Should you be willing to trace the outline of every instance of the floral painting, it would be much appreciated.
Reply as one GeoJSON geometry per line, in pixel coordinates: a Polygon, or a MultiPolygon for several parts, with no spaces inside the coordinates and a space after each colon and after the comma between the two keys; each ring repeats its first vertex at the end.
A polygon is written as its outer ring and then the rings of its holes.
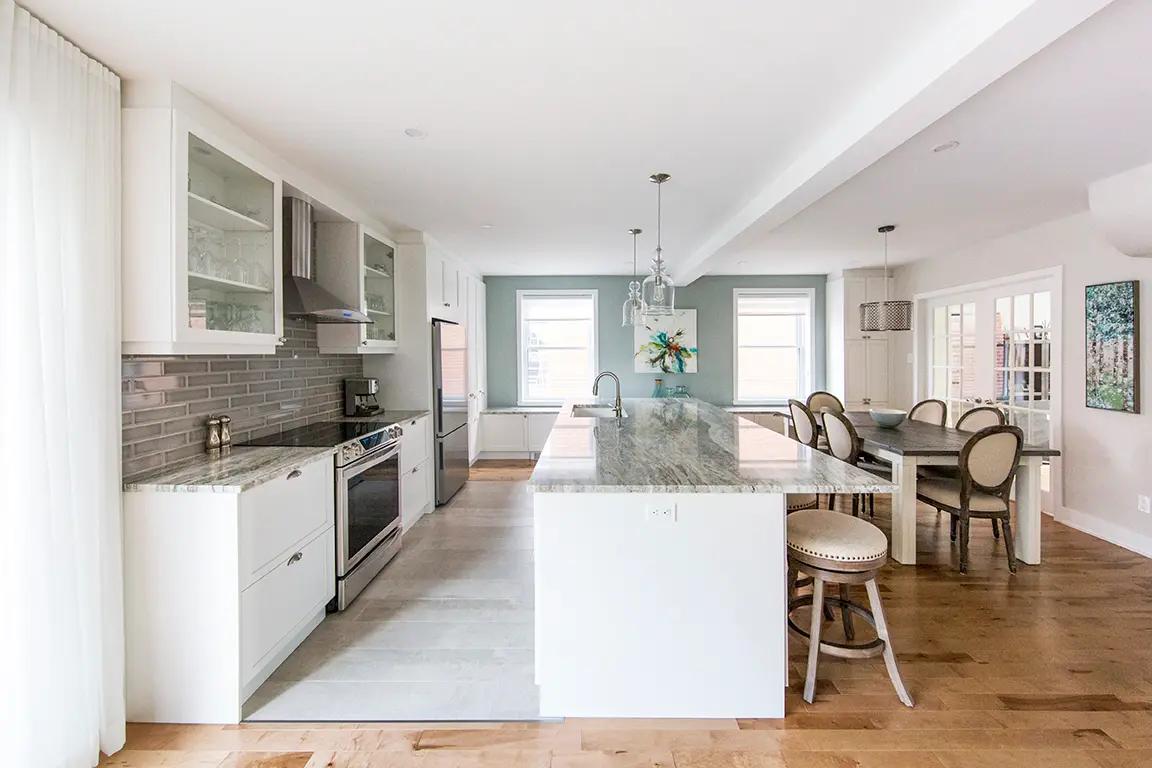
{"type": "Polygon", "coordinates": [[[1085,296],[1086,338],[1086,403],[1087,407],[1135,413],[1140,413],[1139,346],[1139,281],[1125,281],[1086,286],[1085,296]]]}
{"type": "Polygon", "coordinates": [[[696,310],[675,310],[671,316],[652,319],[635,328],[635,342],[634,371],[638,373],[696,373],[698,360],[696,310]]]}

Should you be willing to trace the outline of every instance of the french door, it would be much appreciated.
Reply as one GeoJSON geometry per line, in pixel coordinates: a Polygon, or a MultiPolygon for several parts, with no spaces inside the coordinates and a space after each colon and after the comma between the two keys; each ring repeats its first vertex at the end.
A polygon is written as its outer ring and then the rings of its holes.
{"type": "MultiPolygon", "coordinates": [[[[1007,280],[918,298],[919,328],[927,330],[918,334],[918,395],[946,401],[951,425],[966,411],[987,404],[1003,410],[1009,423],[1022,428],[1027,444],[1059,447],[1059,276],[1054,275],[1007,280]]],[[[1044,509],[1052,511],[1050,472],[1044,471],[1044,509]]]]}

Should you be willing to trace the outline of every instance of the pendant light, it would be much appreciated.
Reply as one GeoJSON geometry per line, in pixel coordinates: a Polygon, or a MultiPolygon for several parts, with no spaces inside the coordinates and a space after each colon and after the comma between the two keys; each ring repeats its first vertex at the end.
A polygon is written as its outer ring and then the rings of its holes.
{"type": "Polygon", "coordinates": [[[642,286],[643,317],[645,321],[652,318],[667,317],[672,315],[675,307],[674,297],[675,289],[674,283],[665,271],[662,259],[662,197],[661,192],[662,186],[671,176],[666,173],[657,173],[650,176],[649,180],[657,185],[658,197],[657,245],[651,267],[651,272],[644,280],[642,286]]]}
{"type": "Polygon", "coordinates": [[[642,324],[643,303],[641,297],[641,285],[637,279],[637,236],[642,233],[642,229],[632,228],[627,231],[633,236],[633,262],[632,279],[629,285],[629,295],[623,305],[623,327],[629,327],[642,324]]]}
{"type": "Polygon", "coordinates": [[[888,263],[888,234],[895,230],[895,225],[885,225],[878,228],[878,232],[884,236],[884,276],[885,296],[884,301],[864,303],[860,305],[860,330],[868,332],[893,331],[911,331],[912,313],[912,302],[903,300],[889,300],[888,263]]]}

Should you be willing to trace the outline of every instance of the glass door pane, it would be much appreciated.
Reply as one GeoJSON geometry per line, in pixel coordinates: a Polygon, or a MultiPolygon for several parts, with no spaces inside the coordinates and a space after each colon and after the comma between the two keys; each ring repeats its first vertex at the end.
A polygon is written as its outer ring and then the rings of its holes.
{"type": "Polygon", "coordinates": [[[394,250],[391,246],[365,234],[364,239],[364,258],[363,271],[365,311],[373,322],[365,327],[366,339],[376,341],[395,341],[395,296],[394,281],[395,265],[394,250]]]}
{"type": "Polygon", "coordinates": [[[1051,294],[1047,290],[997,297],[995,301],[995,347],[994,360],[997,404],[1006,410],[1009,423],[1019,426],[1029,444],[1048,446],[1051,439],[1052,372],[1051,367],[1051,294]]]}
{"type": "Polygon", "coordinates": [[[274,183],[253,171],[196,136],[189,134],[187,199],[188,217],[188,327],[207,330],[270,334],[275,332],[274,280],[275,276],[273,227],[276,201],[274,183]]]}

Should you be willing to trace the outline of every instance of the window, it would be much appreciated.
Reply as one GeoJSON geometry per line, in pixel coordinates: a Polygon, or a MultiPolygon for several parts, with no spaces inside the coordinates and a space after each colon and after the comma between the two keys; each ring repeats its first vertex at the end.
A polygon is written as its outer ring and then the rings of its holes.
{"type": "Polygon", "coordinates": [[[791,398],[802,399],[810,389],[813,375],[812,325],[814,290],[777,290],[735,289],[734,293],[735,341],[734,403],[781,403],[791,398]]]}
{"type": "Polygon", "coordinates": [[[518,399],[521,404],[558,404],[569,398],[589,396],[597,365],[597,337],[596,328],[597,292],[593,290],[522,290],[517,292],[519,371],[518,399]]]}
{"type": "Polygon", "coordinates": [[[932,309],[930,386],[931,397],[947,402],[949,416],[953,418],[969,408],[977,395],[976,370],[976,304],[972,302],[939,305],[932,309]]]}

